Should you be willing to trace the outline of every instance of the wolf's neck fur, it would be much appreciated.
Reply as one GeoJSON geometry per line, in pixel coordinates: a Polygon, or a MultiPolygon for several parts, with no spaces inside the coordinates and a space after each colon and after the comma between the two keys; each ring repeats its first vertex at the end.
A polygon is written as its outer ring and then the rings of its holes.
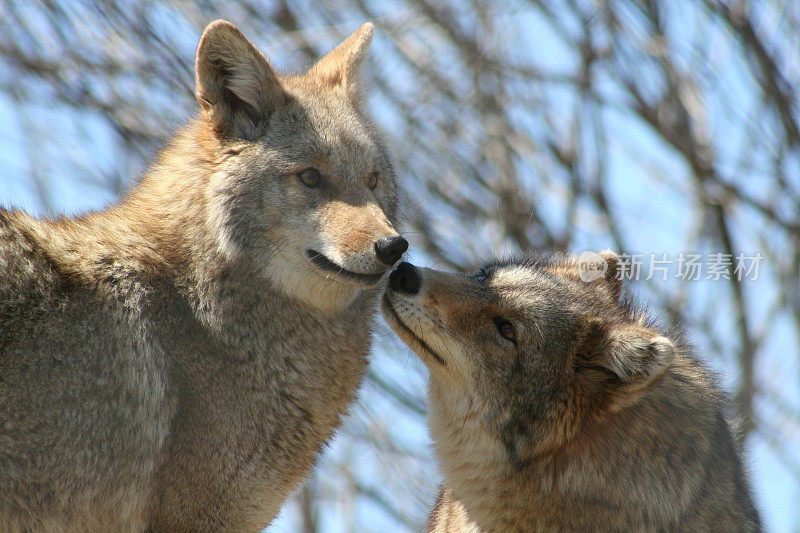
{"type": "Polygon", "coordinates": [[[557,524],[566,524],[561,514],[568,499],[569,488],[587,482],[591,485],[591,474],[584,480],[585,471],[580,458],[574,464],[545,458],[540,461],[516,464],[512,461],[508,450],[497,434],[491,433],[487,428],[485,416],[487,406],[481,404],[481,400],[466,390],[455,390],[451,384],[432,379],[429,386],[429,425],[435,445],[436,456],[444,477],[444,485],[460,503],[471,521],[478,525],[481,531],[503,532],[546,531],[558,529],[557,524]]]}
{"type": "Polygon", "coordinates": [[[463,391],[458,395],[431,379],[429,392],[430,426],[438,460],[444,475],[444,483],[483,531],[516,531],[564,529],[580,530],[597,526],[592,517],[603,517],[602,527],[613,529],[657,529],[665,524],[678,526],[682,517],[697,510],[710,495],[701,486],[707,476],[719,475],[720,491],[727,490],[725,475],[739,469],[736,457],[714,456],[730,435],[711,392],[706,396],[696,394],[697,387],[709,387],[702,375],[682,356],[679,363],[647,398],[596,426],[586,426],[579,443],[573,443],[554,453],[545,453],[518,465],[514,464],[497,435],[491,435],[483,422],[480,406],[463,391]],[[669,416],[695,419],[685,426],[664,419],[669,416]],[[663,460],[670,464],[670,475],[664,475],[663,460]],[[669,457],[659,459],[659,453],[669,457]]]}
{"type": "Polygon", "coordinates": [[[481,526],[482,531],[491,531],[499,526],[495,519],[504,514],[504,506],[510,504],[509,499],[514,489],[513,483],[505,473],[508,465],[506,450],[498,439],[486,431],[483,418],[483,409],[476,398],[462,390],[452,390],[456,385],[432,379],[429,385],[429,425],[434,442],[436,456],[443,471],[445,485],[468,510],[471,519],[481,526]]]}

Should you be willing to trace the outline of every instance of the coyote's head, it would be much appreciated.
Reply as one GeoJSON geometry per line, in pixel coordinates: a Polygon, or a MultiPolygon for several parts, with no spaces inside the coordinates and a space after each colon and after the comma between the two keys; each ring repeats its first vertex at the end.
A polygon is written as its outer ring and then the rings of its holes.
{"type": "Polygon", "coordinates": [[[589,282],[582,281],[579,262],[572,256],[540,254],[515,261],[489,263],[472,276],[446,273],[402,263],[390,276],[382,303],[383,315],[401,338],[418,354],[430,370],[431,428],[438,442],[437,432],[452,430],[452,425],[475,421],[514,459],[520,460],[556,449],[590,428],[595,423],[631,405],[660,380],[673,361],[675,349],[672,342],[650,326],[620,296],[619,261],[612,252],[595,254],[606,262],[600,276],[589,282]]]}
{"type": "Polygon", "coordinates": [[[227,257],[252,261],[277,289],[326,311],[348,306],[359,290],[373,286],[407,249],[408,243],[394,228],[397,211],[396,176],[385,145],[362,107],[359,72],[366,59],[373,26],[367,23],[303,75],[277,75],[263,55],[232,24],[218,20],[208,26],[199,42],[196,59],[196,96],[202,107],[203,140],[214,170],[206,183],[205,198],[218,240],[218,247],[227,257]]]}

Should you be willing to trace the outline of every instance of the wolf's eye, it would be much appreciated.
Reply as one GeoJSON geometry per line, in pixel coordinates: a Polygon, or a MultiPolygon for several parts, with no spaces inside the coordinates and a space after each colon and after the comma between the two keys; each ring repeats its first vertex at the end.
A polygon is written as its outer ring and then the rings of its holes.
{"type": "Polygon", "coordinates": [[[376,187],[378,183],[379,173],[377,172],[373,172],[368,179],[367,185],[370,190],[374,190],[376,187]]]}
{"type": "Polygon", "coordinates": [[[474,276],[476,280],[482,282],[486,280],[488,276],[488,272],[485,268],[481,268],[474,276]]]}
{"type": "Polygon", "coordinates": [[[495,324],[500,335],[504,338],[516,344],[516,336],[515,329],[512,323],[505,319],[497,316],[494,320],[495,324]]]}
{"type": "Polygon", "coordinates": [[[299,173],[298,176],[301,182],[308,187],[316,187],[319,185],[321,178],[320,174],[318,170],[314,168],[307,168],[299,173]]]}

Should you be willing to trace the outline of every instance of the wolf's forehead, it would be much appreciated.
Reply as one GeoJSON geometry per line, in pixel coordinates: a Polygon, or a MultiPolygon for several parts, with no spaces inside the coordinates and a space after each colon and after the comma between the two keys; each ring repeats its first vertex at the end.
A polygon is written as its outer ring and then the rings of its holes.
{"type": "Polygon", "coordinates": [[[573,299],[573,293],[570,282],[563,277],[560,272],[554,272],[551,266],[544,266],[533,264],[518,264],[495,267],[491,271],[490,284],[495,292],[499,295],[509,304],[521,311],[529,311],[535,314],[549,308],[554,304],[564,305],[573,299]]]}
{"type": "Polygon", "coordinates": [[[530,266],[524,265],[507,265],[493,268],[491,273],[490,284],[494,290],[506,300],[512,302],[520,307],[525,307],[538,304],[542,299],[541,288],[543,284],[542,274],[530,266]]]}
{"type": "Polygon", "coordinates": [[[515,265],[511,264],[493,268],[491,275],[491,284],[496,287],[503,287],[511,289],[516,288],[521,288],[530,285],[536,278],[536,272],[530,266],[524,265],[515,265]]]}

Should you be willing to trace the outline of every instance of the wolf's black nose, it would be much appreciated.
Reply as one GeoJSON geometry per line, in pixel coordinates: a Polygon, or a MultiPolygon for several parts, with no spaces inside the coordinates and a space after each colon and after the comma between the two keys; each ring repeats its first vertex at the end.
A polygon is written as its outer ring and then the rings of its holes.
{"type": "Polygon", "coordinates": [[[392,290],[409,294],[417,294],[421,285],[421,279],[415,266],[407,262],[401,262],[398,266],[389,276],[389,285],[392,290]]]}
{"type": "Polygon", "coordinates": [[[385,264],[392,265],[399,260],[402,255],[408,248],[408,243],[406,239],[399,235],[393,237],[383,238],[374,243],[377,258],[385,264]]]}

